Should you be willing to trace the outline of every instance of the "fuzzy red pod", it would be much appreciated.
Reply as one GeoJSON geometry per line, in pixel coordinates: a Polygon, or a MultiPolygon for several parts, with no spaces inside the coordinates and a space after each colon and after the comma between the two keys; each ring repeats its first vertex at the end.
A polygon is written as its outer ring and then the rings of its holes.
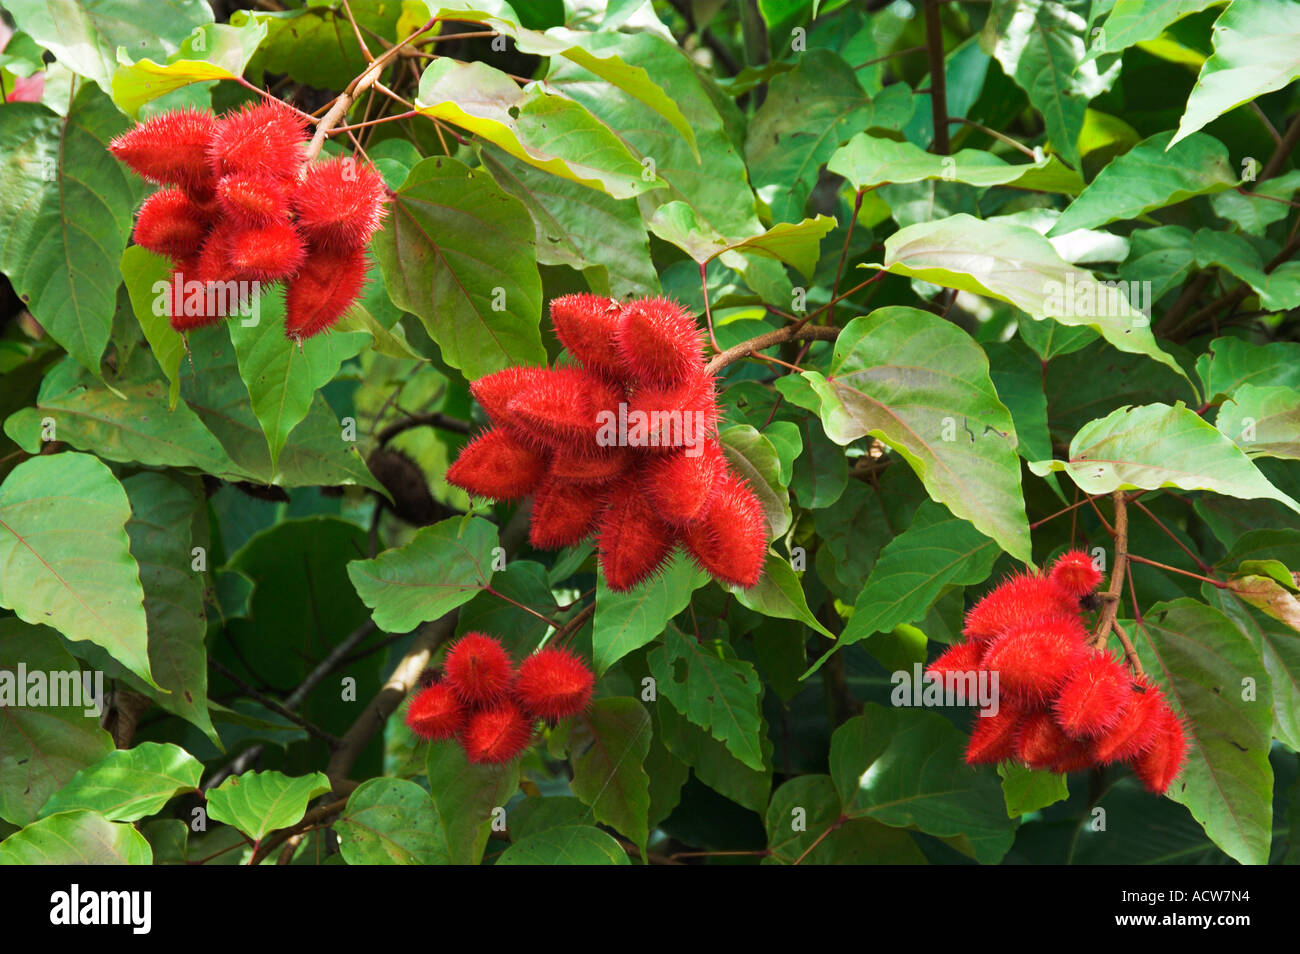
{"type": "Polygon", "coordinates": [[[1026,709],[1006,700],[1000,700],[997,714],[986,716],[980,715],[975,718],[965,755],[965,760],[969,765],[994,764],[1014,758],[1021,726],[1027,713],[1026,709]]]}
{"type": "Polygon", "coordinates": [[[473,706],[487,705],[503,698],[510,688],[515,675],[512,661],[501,643],[493,637],[479,632],[467,632],[450,647],[443,664],[444,682],[461,702],[473,706]]]}
{"type": "Polygon", "coordinates": [[[610,489],[608,506],[602,513],[598,528],[599,562],[609,589],[624,592],[650,577],[663,567],[673,548],[674,536],[672,528],[662,521],[650,506],[636,480],[624,479],[610,489]]]}
{"type": "Polygon", "coordinates": [[[482,377],[470,384],[470,392],[486,412],[493,423],[499,426],[519,424],[508,411],[508,404],[517,394],[539,382],[550,370],[544,367],[514,366],[482,377]]]}
{"type": "Polygon", "coordinates": [[[691,555],[702,568],[724,583],[748,588],[754,586],[761,578],[767,554],[768,524],[762,505],[744,480],[727,470],[719,482],[716,494],[702,520],[682,530],[682,539],[691,555]]]}
{"type": "Polygon", "coordinates": [[[447,683],[436,683],[421,690],[413,696],[406,713],[406,723],[417,737],[426,740],[440,740],[453,738],[464,728],[468,712],[447,683]]]}
{"type": "Polygon", "coordinates": [[[263,226],[241,226],[229,233],[226,249],[226,255],[233,272],[241,281],[272,282],[292,276],[301,268],[306,258],[306,249],[297,230],[288,222],[273,222],[263,226]]]}
{"type": "Polygon", "coordinates": [[[230,238],[235,230],[232,226],[223,223],[214,228],[208,235],[194,264],[194,278],[201,282],[226,282],[235,280],[235,271],[229,259],[230,238]]]}
{"type": "Polygon", "coordinates": [[[576,544],[595,532],[605,504],[603,495],[587,486],[574,484],[551,476],[544,481],[536,492],[530,517],[529,542],[535,549],[552,550],[576,544]]]}
{"type": "Polygon", "coordinates": [[[634,446],[669,449],[691,446],[716,436],[718,413],[715,378],[700,369],[680,383],[667,387],[651,386],[638,388],[628,401],[628,443],[634,446]]]}
{"type": "Polygon", "coordinates": [[[1102,578],[1100,571],[1095,567],[1091,558],[1084,550],[1078,549],[1063,553],[1052,565],[1048,574],[1049,579],[1067,593],[1076,598],[1084,596],[1095,591],[1102,578]]]}
{"type": "Polygon", "coordinates": [[[1130,679],[1123,666],[1108,653],[1095,652],[1088,655],[1067,679],[1053,702],[1053,710],[1058,724],[1071,737],[1079,739],[1091,738],[1104,734],[1118,721],[1130,693],[1130,679]]]}
{"type": "Polygon", "coordinates": [[[615,378],[624,378],[627,372],[615,341],[615,334],[622,308],[612,299],[594,294],[572,294],[553,299],[550,304],[550,314],[557,337],[566,350],[576,358],[585,369],[615,378]]]}
{"type": "Polygon", "coordinates": [[[364,250],[342,252],[313,248],[308,249],[306,259],[286,287],[286,337],[300,341],[330,328],[360,296],[365,284],[368,265],[364,250]]]}
{"type": "Polygon", "coordinates": [[[293,204],[297,223],[314,245],[342,249],[357,249],[364,246],[379,228],[386,211],[388,191],[383,179],[373,167],[349,157],[341,157],[311,164],[293,194],[293,204]]]}
{"type": "Polygon", "coordinates": [[[949,673],[962,674],[978,671],[983,668],[981,664],[982,647],[973,643],[963,643],[950,646],[925,669],[926,673],[935,675],[941,678],[949,673]]]}
{"type": "Polygon", "coordinates": [[[1126,703],[1114,725],[1091,743],[1095,762],[1102,764],[1133,759],[1145,752],[1153,743],[1160,718],[1161,709],[1167,707],[1163,694],[1158,687],[1143,678],[1134,681],[1126,703]]]}
{"type": "Polygon", "coordinates": [[[217,121],[209,142],[206,155],[211,172],[217,179],[232,174],[266,175],[292,182],[297,182],[307,143],[307,124],[301,116],[285,104],[270,99],[246,105],[237,111],[229,113],[217,121]]]}
{"type": "Polygon", "coordinates": [[[531,742],[535,724],[513,702],[503,700],[472,714],[459,737],[469,762],[475,764],[498,764],[510,762],[522,755],[531,742]]]}
{"type": "Polygon", "coordinates": [[[1046,577],[1035,573],[1021,573],[1010,576],[976,603],[967,614],[963,631],[968,639],[980,641],[993,640],[1015,625],[1065,613],[1078,613],[1078,604],[1046,577]]]}
{"type": "Polygon", "coordinates": [[[146,200],[139,211],[132,237],[136,244],[155,253],[177,260],[191,259],[199,253],[210,228],[210,221],[180,188],[166,188],[155,193],[146,200]]]}
{"type": "Polygon", "coordinates": [[[1076,739],[1070,739],[1069,744],[1063,748],[1049,768],[1059,774],[1067,774],[1086,770],[1095,766],[1091,747],[1087,742],[1076,739]]]}
{"type": "Polygon", "coordinates": [[[166,112],[138,125],[111,141],[109,149],[115,157],[129,166],[144,179],[159,184],[180,186],[201,196],[210,193],[214,182],[206,157],[218,121],[211,113],[188,108],[166,112]]]}
{"type": "Polygon", "coordinates": [[[548,647],[522,661],[513,691],[516,701],[529,716],[551,720],[563,718],[585,711],[591,699],[595,680],[594,674],[578,656],[564,649],[548,647]]]}
{"type": "Polygon", "coordinates": [[[1160,709],[1157,715],[1157,723],[1150,746],[1133,761],[1134,771],[1147,789],[1155,794],[1164,794],[1181,772],[1186,758],[1187,744],[1182,722],[1166,703],[1160,709]]]}
{"type": "Polygon", "coordinates": [[[229,309],[218,307],[216,295],[209,297],[207,286],[199,278],[201,270],[198,258],[176,261],[171,278],[171,288],[168,305],[168,317],[171,327],[178,332],[183,333],[221,321],[226,315],[229,309]]]}
{"type": "Polygon", "coordinates": [[[557,479],[578,484],[603,485],[619,477],[633,461],[633,456],[626,447],[597,448],[598,453],[590,453],[588,448],[562,447],[556,449],[550,468],[550,475],[557,479]]]}
{"type": "Polygon", "coordinates": [[[627,303],[619,315],[615,331],[615,342],[624,367],[631,378],[641,384],[653,387],[670,387],[683,381],[700,368],[703,355],[701,335],[694,318],[677,303],[666,298],[644,298],[627,303]]]}
{"type": "Polygon", "coordinates": [[[216,188],[216,201],[221,212],[233,221],[248,225],[263,226],[279,222],[287,222],[289,217],[289,194],[285,180],[268,175],[255,173],[243,173],[224,176],[218,182],[216,188]]]}
{"type": "Polygon", "coordinates": [[[1072,753],[1073,741],[1063,732],[1049,713],[1044,711],[1035,711],[1025,717],[1017,734],[1016,757],[1027,766],[1034,769],[1050,769],[1072,753]]]}
{"type": "Polygon", "coordinates": [[[466,445],[446,472],[447,481],[473,495],[496,500],[519,500],[535,491],[546,473],[547,457],[517,441],[509,432],[501,428],[494,428],[484,432],[466,445]]]}
{"type": "Polygon", "coordinates": [[[543,444],[558,448],[564,446],[596,449],[597,434],[602,428],[602,411],[612,411],[616,414],[620,396],[616,390],[599,377],[577,368],[553,368],[515,395],[507,404],[507,414],[517,422],[515,429],[525,429],[543,444]]]}
{"type": "Polygon", "coordinates": [[[1084,643],[1087,634],[1077,616],[1057,615],[1013,626],[986,649],[982,661],[984,668],[998,673],[999,690],[1024,699],[1042,701],[1052,697],[1087,654],[1084,643]]]}
{"type": "Polygon", "coordinates": [[[688,448],[653,458],[641,473],[641,480],[651,504],[662,519],[671,524],[682,526],[692,524],[702,519],[717,492],[727,468],[727,462],[716,441],[708,441],[694,453],[688,448]]]}

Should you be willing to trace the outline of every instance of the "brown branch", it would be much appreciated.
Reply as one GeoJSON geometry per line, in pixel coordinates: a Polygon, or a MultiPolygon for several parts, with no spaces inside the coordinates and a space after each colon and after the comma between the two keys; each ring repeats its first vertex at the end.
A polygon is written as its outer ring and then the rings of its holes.
{"type": "Polygon", "coordinates": [[[808,326],[803,328],[793,327],[783,328],[748,340],[719,353],[707,364],[705,369],[708,374],[715,375],[723,368],[754,353],[776,345],[795,340],[835,340],[841,329],[831,326],[808,326]]]}
{"type": "Polygon", "coordinates": [[[1109,585],[1106,591],[1100,595],[1103,605],[1097,627],[1089,642],[1093,648],[1100,648],[1104,645],[1111,629],[1114,625],[1128,561],[1128,527],[1125,491],[1117,489],[1113,494],[1114,508],[1114,527],[1115,557],[1112,566],[1109,585]]]}
{"type": "Polygon", "coordinates": [[[387,443],[400,434],[411,429],[427,426],[466,435],[471,432],[470,423],[435,412],[410,416],[387,426],[377,436],[377,442],[382,445],[387,443]]]}
{"type": "Polygon", "coordinates": [[[255,865],[271,854],[277,846],[306,831],[318,826],[327,819],[343,811],[346,807],[349,798],[344,797],[320,805],[308,811],[298,823],[290,827],[269,834],[256,846],[248,865],[255,865]]]}
{"type": "Polygon", "coordinates": [[[934,130],[933,151],[946,156],[950,151],[946,97],[946,77],[944,59],[943,42],[938,0],[925,0],[924,14],[925,18],[926,43],[931,75],[931,107],[934,130]]]}
{"type": "Polygon", "coordinates": [[[297,725],[331,748],[337,747],[339,743],[338,738],[321,729],[269,696],[263,693],[242,679],[217,659],[211,658],[209,662],[210,666],[235,685],[245,694],[277,714],[297,725]]]}

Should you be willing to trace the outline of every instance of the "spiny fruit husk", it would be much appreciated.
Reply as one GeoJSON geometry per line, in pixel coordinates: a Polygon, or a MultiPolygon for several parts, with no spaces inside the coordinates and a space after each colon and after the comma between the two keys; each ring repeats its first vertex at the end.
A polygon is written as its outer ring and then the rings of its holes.
{"type": "Polygon", "coordinates": [[[1063,590],[1076,598],[1094,592],[1101,581],[1101,575],[1086,552],[1082,550],[1073,550],[1063,554],[1054,562],[1049,571],[1048,578],[1063,590]]]}
{"type": "Polygon", "coordinates": [[[365,284],[368,263],[364,250],[340,251],[310,247],[304,262],[286,287],[286,336],[292,339],[302,340],[328,329],[344,314],[360,295],[365,284]]]}
{"type": "Polygon", "coordinates": [[[982,646],[975,643],[961,643],[949,647],[927,667],[926,672],[941,677],[949,673],[961,674],[980,671],[981,667],[982,646]]]}
{"type": "Polygon", "coordinates": [[[467,711],[446,683],[436,683],[416,693],[407,709],[406,722],[416,736],[426,740],[440,740],[452,738],[465,727],[467,711]]]}
{"type": "Polygon", "coordinates": [[[270,176],[296,183],[305,154],[306,140],[306,122],[286,104],[264,99],[256,104],[245,104],[239,111],[228,114],[217,122],[208,146],[207,155],[210,170],[218,179],[226,175],[247,173],[270,176]]]}
{"type": "Polygon", "coordinates": [[[388,194],[384,180],[374,168],[349,157],[341,157],[311,164],[295,192],[293,202],[298,225],[314,244],[324,247],[343,249],[362,248],[381,225],[388,194]]]}
{"type": "Polygon", "coordinates": [[[617,447],[597,448],[594,453],[591,448],[567,447],[557,448],[551,462],[550,473],[552,477],[578,484],[603,485],[619,477],[634,459],[626,447],[617,447]]]}
{"type": "Polygon", "coordinates": [[[682,539],[691,555],[703,569],[724,582],[746,588],[754,586],[760,579],[766,558],[768,533],[767,521],[762,505],[742,478],[728,471],[718,483],[716,494],[702,520],[682,530],[682,539]]]}
{"type": "Polygon", "coordinates": [[[1048,712],[1036,711],[1026,716],[1021,725],[1017,736],[1016,757],[1031,769],[1051,769],[1058,761],[1071,752],[1072,741],[1060,728],[1048,712]]]}
{"type": "Polygon", "coordinates": [[[546,479],[536,491],[530,518],[529,541],[537,549],[552,550],[577,544],[595,530],[604,505],[603,494],[589,487],[575,484],[551,476],[546,479]]]}
{"type": "Polygon", "coordinates": [[[1078,613],[1078,603],[1045,576],[1033,573],[1022,573],[1011,576],[977,602],[967,614],[963,631],[968,639],[984,641],[995,639],[1013,626],[1064,613],[1078,613]]]}
{"type": "Polygon", "coordinates": [[[515,425],[522,426],[521,422],[512,417],[508,410],[509,403],[516,395],[537,383],[550,370],[544,367],[511,366],[470,383],[470,392],[486,412],[493,423],[499,426],[515,425]]]}
{"type": "Polygon", "coordinates": [[[513,702],[503,700],[473,714],[459,737],[469,762],[475,764],[499,764],[511,762],[526,750],[532,739],[534,724],[513,702]]]}
{"type": "Polygon", "coordinates": [[[553,299],[550,304],[550,314],[557,337],[566,350],[576,358],[586,370],[621,379],[627,374],[614,339],[621,308],[613,299],[591,294],[572,294],[553,299]]]}
{"type": "Polygon", "coordinates": [[[616,412],[620,397],[616,390],[597,376],[577,368],[555,368],[540,376],[508,402],[507,414],[516,421],[540,442],[550,447],[574,446],[595,448],[595,440],[600,427],[599,412],[609,410],[616,412]]]}
{"type": "Polygon", "coordinates": [[[143,204],[138,215],[132,237],[136,244],[155,253],[177,260],[182,260],[197,256],[209,231],[210,222],[180,188],[165,188],[151,195],[143,204]]]}
{"type": "Polygon", "coordinates": [[[252,173],[225,175],[216,185],[216,199],[222,212],[231,220],[248,225],[263,226],[278,222],[287,222],[289,217],[289,200],[285,180],[268,175],[252,173]]]}
{"type": "Polygon", "coordinates": [[[469,632],[456,641],[448,651],[443,667],[445,682],[460,701],[468,705],[475,706],[495,703],[504,697],[511,685],[514,675],[511,659],[499,641],[492,637],[478,632],[469,632]]]}
{"type": "Polygon", "coordinates": [[[159,184],[180,186],[201,195],[210,193],[215,182],[207,160],[207,152],[218,120],[210,113],[187,108],[164,113],[138,125],[112,140],[108,148],[115,157],[125,163],[144,179],[159,184]]]}
{"type": "Polygon", "coordinates": [[[1053,708],[1057,722],[1067,734],[1075,738],[1092,738],[1103,734],[1115,725],[1126,702],[1130,689],[1130,682],[1127,672],[1109,653],[1090,653],[1065,682],[1053,703],[1053,708]]]}
{"type": "Polygon", "coordinates": [[[591,670],[574,653],[558,648],[548,647],[529,657],[521,664],[514,689],[514,696],[525,713],[536,718],[552,720],[574,715],[586,709],[591,699],[595,678],[591,670]]]}
{"type": "Polygon", "coordinates": [[[647,422],[645,446],[662,449],[679,448],[715,436],[718,416],[716,389],[714,379],[700,368],[683,381],[670,386],[643,386],[634,392],[628,402],[629,432],[636,413],[644,414],[647,422]]]}
{"type": "Polygon", "coordinates": [[[640,384],[655,387],[670,387],[681,382],[700,369],[703,353],[700,333],[693,317],[675,302],[664,298],[648,298],[627,303],[620,314],[615,333],[615,343],[627,373],[640,384]]]}
{"type": "Polygon", "coordinates": [[[1077,616],[1057,615],[1018,625],[1010,629],[986,649],[982,662],[985,668],[998,673],[999,691],[1030,700],[1044,700],[1053,696],[1085,656],[1084,640],[1087,634],[1077,616]]]}
{"type": "Polygon", "coordinates": [[[610,492],[610,504],[601,516],[598,533],[599,562],[609,589],[616,591],[624,591],[649,578],[663,566],[673,547],[673,531],[651,508],[637,483],[629,480],[616,485],[610,492]]]}
{"type": "Polygon", "coordinates": [[[1020,728],[1026,711],[1008,700],[999,700],[999,708],[996,714],[989,716],[980,715],[975,718],[965,755],[965,760],[969,765],[994,764],[1015,757],[1020,728]]]}
{"type": "Polygon", "coordinates": [[[1157,686],[1143,679],[1135,681],[1117,720],[1111,728],[1092,742],[1092,750],[1095,761],[1102,764],[1135,758],[1147,750],[1153,742],[1161,708],[1168,708],[1162,693],[1157,686]]]}
{"type": "Polygon", "coordinates": [[[547,460],[545,456],[520,443],[505,429],[493,427],[468,443],[447,471],[447,481],[473,495],[496,500],[519,500],[535,491],[546,472],[547,460]]]}
{"type": "Polygon", "coordinates": [[[660,517],[668,523],[681,526],[692,524],[701,519],[712,501],[726,471],[726,461],[718,444],[712,440],[696,448],[694,455],[690,449],[682,449],[654,459],[642,472],[642,483],[653,507],[660,517]]]}
{"type": "Polygon", "coordinates": [[[172,285],[170,294],[168,319],[172,328],[181,333],[221,321],[226,316],[225,311],[208,309],[208,298],[205,287],[199,278],[200,268],[198,258],[176,262],[170,281],[172,285]]]}
{"type": "Polygon", "coordinates": [[[1166,704],[1159,712],[1156,726],[1150,746],[1133,761],[1134,771],[1147,789],[1155,794],[1164,794],[1179,775],[1185,761],[1187,745],[1184,729],[1177,715],[1166,704]]]}
{"type": "Polygon", "coordinates": [[[226,256],[234,275],[240,280],[266,282],[272,282],[295,274],[305,261],[306,249],[296,229],[288,222],[273,222],[269,225],[236,227],[228,233],[226,256]]]}

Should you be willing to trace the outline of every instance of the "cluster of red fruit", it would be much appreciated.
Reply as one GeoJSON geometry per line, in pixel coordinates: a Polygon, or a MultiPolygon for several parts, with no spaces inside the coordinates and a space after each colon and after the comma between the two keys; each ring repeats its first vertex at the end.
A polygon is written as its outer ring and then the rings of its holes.
{"type": "Polygon", "coordinates": [[[1047,574],[1027,573],[1011,577],[984,597],[967,614],[963,631],[967,641],[949,648],[926,671],[942,675],[986,671],[998,673],[999,707],[996,716],[977,716],[966,754],[968,764],[1017,760],[1032,768],[1064,773],[1116,762],[1129,762],[1150,792],[1164,793],[1182,769],[1187,747],[1183,727],[1158,686],[1143,677],[1134,677],[1110,652],[1089,650],[1079,602],[1094,591],[1102,578],[1084,551],[1072,551],[1061,556],[1047,574]]]}
{"type": "Polygon", "coordinates": [[[553,721],[585,711],[591,699],[595,676],[579,657],[561,648],[547,647],[528,657],[516,670],[506,650],[496,638],[471,631],[451,646],[444,661],[442,679],[418,691],[407,708],[406,721],[416,736],[428,740],[457,739],[471,763],[507,763],[521,755],[532,741],[536,720],[553,721]]]}
{"type": "Polygon", "coordinates": [[[579,366],[512,367],[473,382],[470,389],[495,426],[470,442],[447,472],[448,481],[474,495],[497,500],[515,500],[534,495],[529,542],[538,549],[559,549],[596,534],[604,578],[611,590],[626,591],[659,571],[679,544],[705,570],[722,581],[747,587],[759,582],[767,551],[767,521],[761,504],[745,481],[730,469],[717,439],[718,410],[714,378],[704,367],[700,334],[693,317],[672,301],[649,297],[622,304],[597,295],[575,294],[552,300],[551,316],[558,339],[579,366]]]}
{"type": "Polygon", "coordinates": [[[160,115],[114,139],[109,150],[146,180],[164,186],[146,200],[139,212],[133,236],[135,243],[172,260],[175,272],[170,320],[175,330],[184,331],[222,319],[243,301],[214,295],[214,284],[286,281],[286,335],[301,340],[329,328],[361,293],[368,268],[364,248],[382,220],[388,190],[378,172],[347,157],[306,164],[307,126],[300,113],[271,99],[218,117],[209,112],[183,108],[160,115]]]}

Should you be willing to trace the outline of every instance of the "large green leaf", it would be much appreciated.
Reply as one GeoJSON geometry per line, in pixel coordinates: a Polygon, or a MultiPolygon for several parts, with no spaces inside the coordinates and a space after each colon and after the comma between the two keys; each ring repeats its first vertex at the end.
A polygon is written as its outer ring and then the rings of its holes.
{"type": "Polygon", "coordinates": [[[130,824],[110,821],[94,811],[69,811],[47,817],[32,823],[0,842],[0,866],[15,865],[66,865],[89,866],[118,865],[150,865],[154,859],[148,841],[130,824]]]}
{"type": "Polygon", "coordinates": [[[734,473],[745,479],[763,507],[767,520],[769,537],[780,537],[788,530],[792,519],[787,486],[781,481],[781,463],[778,451],[770,439],[751,425],[743,424],[723,430],[719,436],[720,443],[734,473]]]}
{"type": "Polygon", "coordinates": [[[435,157],[416,164],[396,194],[387,224],[371,243],[390,297],[398,307],[417,314],[439,347],[444,360],[472,380],[514,364],[542,364],[546,356],[540,340],[541,284],[537,269],[533,225],[523,204],[496,186],[488,174],[446,157],[435,157]]]}
{"type": "Polygon", "coordinates": [[[378,53],[381,46],[378,37],[390,42],[397,40],[396,25],[405,4],[382,2],[353,3],[346,11],[342,4],[312,3],[298,5],[297,9],[254,10],[236,9],[230,13],[230,25],[247,30],[249,20],[265,25],[267,35],[248,65],[247,74],[254,82],[262,82],[266,73],[288,75],[297,82],[320,89],[342,89],[366,68],[367,61],[357,41],[352,19],[358,24],[372,52],[378,53]]]}
{"type": "Polygon", "coordinates": [[[998,542],[1003,549],[1026,562],[1030,561],[1029,533],[1020,486],[1014,423],[992,387],[983,350],[957,327],[928,312],[904,306],[890,306],[849,322],[836,342],[829,375],[804,373],[822,399],[821,416],[828,437],[842,445],[870,434],[898,451],[922,480],[931,496],[998,542]]]}
{"type": "Polygon", "coordinates": [[[1206,401],[1215,403],[1236,393],[1239,388],[1247,384],[1265,387],[1285,387],[1300,391],[1300,343],[1281,341],[1258,344],[1240,338],[1226,337],[1211,341],[1206,352],[1199,355],[1196,362],[1196,372],[1204,385],[1206,401]]]}
{"type": "Polygon", "coordinates": [[[8,699],[0,707],[0,819],[22,826],[36,819],[41,805],[76,774],[114,751],[112,737],[98,725],[98,710],[84,694],[85,688],[95,689],[83,679],[75,661],[51,629],[10,618],[0,620],[0,670],[15,689],[20,684],[19,665],[27,672],[64,673],[76,678],[83,691],[82,705],[49,705],[57,700],[46,697],[41,705],[18,705],[19,699],[8,699]]]}
{"type": "Polygon", "coordinates": [[[132,513],[125,490],[105,464],[88,455],[72,452],[34,457],[18,465],[0,485],[0,603],[28,622],[53,626],[70,640],[94,642],[151,685],[155,685],[150,669],[144,596],[136,561],[130,552],[126,524],[132,513]]]}
{"type": "Polygon", "coordinates": [[[791,265],[807,277],[811,278],[819,257],[821,239],[835,227],[835,219],[822,215],[795,223],[780,222],[768,229],[755,235],[729,240],[699,222],[694,209],[685,202],[675,200],[659,206],[648,224],[651,231],[660,238],[679,247],[701,265],[718,257],[723,263],[743,268],[743,259],[738,257],[740,253],[755,254],[791,265]]]}
{"type": "MultiPolygon", "coordinates": [[[[65,117],[38,103],[6,104],[4,121],[0,126],[0,218],[5,224],[0,242],[0,267],[30,311],[50,336],[90,371],[98,375],[100,359],[110,335],[121,276],[118,267],[142,185],[106,151],[110,138],[126,130],[127,122],[98,88],[87,83],[77,94],[65,117]]],[[[73,8],[76,4],[60,2],[58,6],[73,8]]]]}
{"type": "Polygon", "coordinates": [[[1220,407],[1215,423],[1216,428],[1236,443],[1238,447],[1252,457],[1259,455],[1300,460],[1300,392],[1287,387],[1261,387],[1245,383],[1235,390],[1232,397],[1220,407]]]}
{"type": "MultiPolygon", "coordinates": [[[[156,307],[159,295],[155,288],[156,282],[167,282],[173,270],[170,260],[133,244],[122,253],[121,272],[136,317],[139,322],[154,358],[169,382],[168,409],[174,409],[179,399],[180,389],[180,364],[186,353],[186,339],[171,326],[164,308],[156,307]]],[[[162,290],[163,295],[170,294],[168,290],[162,290]]]]}
{"type": "Polygon", "coordinates": [[[770,617],[796,620],[816,630],[828,638],[834,638],[832,633],[817,619],[810,609],[798,575],[789,562],[769,550],[759,582],[754,587],[729,586],[730,591],[742,605],[770,617]]]}
{"type": "Polygon", "coordinates": [[[527,836],[509,847],[496,861],[496,865],[630,865],[627,854],[612,837],[599,829],[589,826],[572,825],[552,828],[527,836]]]}
{"type": "Polygon", "coordinates": [[[1235,187],[1240,180],[1233,170],[1227,148],[1208,134],[1199,134],[1176,146],[1171,146],[1172,131],[1164,131],[1148,138],[1108,164],[1064,212],[1049,234],[1062,235],[1075,229],[1090,228],[1118,220],[1135,219],[1151,211],[1184,201],[1195,196],[1214,194],[1235,187]]]}
{"type": "Polygon", "coordinates": [[[1137,44],[1156,39],[1170,25],[1188,15],[1201,11],[1223,0],[1116,0],[1104,22],[1092,51],[1093,56],[1106,52],[1117,53],[1137,44]]]}
{"type": "Polygon", "coordinates": [[[597,700],[587,712],[574,717],[569,737],[573,776],[571,785],[574,795],[589,807],[596,822],[612,826],[644,851],[648,835],[648,816],[650,808],[650,780],[644,766],[652,738],[651,720],[645,706],[635,698],[617,697],[597,700]]]}
{"type": "Polygon", "coordinates": [[[461,747],[455,740],[430,744],[426,762],[426,770],[433,799],[439,814],[448,851],[452,864],[477,864],[481,861],[493,824],[504,815],[504,807],[518,788],[520,771],[518,759],[506,764],[469,764],[461,747]]]}
{"type": "Polygon", "coordinates": [[[648,643],[663,632],[669,620],[686,608],[694,591],[708,582],[709,577],[685,556],[679,553],[674,556],[662,571],[645,584],[624,592],[614,592],[607,587],[602,575],[598,580],[593,628],[593,660],[597,674],[602,674],[625,655],[648,643]]]}
{"type": "Polygon", "coordinates": [[[1121,488],[1157,489],[1170,486],[1188,490],[1205,490],[1246,499],[1264,498],[1276,500],[1300,513],[1300,504],[1274,487],[1231,440],[1180,402],[1172,407],[1162,404],[1118,408],[1106,417],[1083,426],[1071,440],[1068,459],[1030,462],[1030,470],[1039,475],[1064,470],[1086,494],[1106,494],[1121,488]]]}
{"type": "Polygon", "coordinates": [[[1272,773],[1268,760],[1272,721],[1270,678],[1250,640],[1221,612],[1187,598],[1154,606],[1135,627],[1134,639],[1145,671],[1159,682],[1183,717],[1189,743],[1188,760],[1180,778],[1170,788],[1168,796],[1186,806],[1216,844],[1241,863],[1266,863],[1272,834],[1272,773]]]}
{"type": "Polygon", "coordinates": [[[765,719],[760,721],[759,735],[763,754],[763,768],[756,770],[746,765],[734,756],[725,744],[691,722],[666,700],[661,700],[655,708],[664,746],[675,757],[690,766],[696,777],[719,794],[757,813],[762,813],[768,804],[773,778],[772,756],[774,749],[765,719]]]}
{"type": "Polygon", "coordinates": [[[344,860],[350,865],[441,865],[451,863],[438,812],[428,792],[410,780],[391,778],[374,778],[363,783],[350,795],[346,808],[334,825],[344,860]]]}
{"type": "Polygon", "coordinates": [[[1036,320],[1049,319],[1066,326],[1086,326],[1102,334],[1118,350],[1149,356],[1182,375],[1183,371],[1176,361],[1159,347],[1151,331],[1149,318],[1136,307],[1126,289],[1099,283],[1090,272],[1068,265],[1045,237],[1033,229],[1018,224],[984,221],[963,213],[934,222],[921,223],[900,229],[886,240],[884,265],[887,271],[1009,302],[1036,320]]]}
{"type": "Polygon", "coordinates": [[[1300,635],[1285,624],[1249,607],[1244,600],[1228,589],[1220,589],[1204,584],[1202,589],[1208,602],[1223,612],[1251,642],[1260,656],[1272,682],[1273,712],[1272,735],[1294,751],[1300,751],[1300,635]]]}
{"type": "Polygon", "coordinates": [[[799,776],[786,782],[774,794],[765,816],[769,853],[764,864],[790,864],[798,861],[801,865],[850,864],[904,865],[925,864],[926,858],[908,831],[895,829],[869,818],[843,818],[846,812],[830,776],[820,774],[799,776]]]}
{"type": "Polygon", "coordinates": [[[1215,22],[1213,32],[1214,52],[1203,64],[1172,145],[1189,136],[1228,110],[1286,86],[1300,75],[1300,6],[1290,0],[1233,0],[1215,22]]]}
{"type": "Polygon", "coordinates": [[[42,818],[64,811],[84,810],[94,811],[111,821],[134,821],[157,813],[176,794],[196,790],[203,770],[203,765],[178,745],[145,741],[127,749],[113,751],[100,761],[82,770],[53,794],[41,809],[42,818]]]}
{"type": "Polygon", "coordinates": [[[436,619],[468,601],[490,584],[498,542],[496,527],[482,518],[471,517],[467,519],[453,518],[423,528],[404,546],[388,550],[373,559],[352,561],[348,566],[348,574],[361,598],[372,610],[376,626],[388,632],[408,632],[423,622],[436,619]]]}
{"type": "Polygon", "coordinates": [[[329,791],[331,787],[325,775],[319,772],[306,776],[292,777],[276,771],[247,772],[230,777],[219,786],[207,792],[207,808],[210,818],[236,827],[256,843],[272,831],[288,827],[301,820],[310,800],[329,791]]]}

